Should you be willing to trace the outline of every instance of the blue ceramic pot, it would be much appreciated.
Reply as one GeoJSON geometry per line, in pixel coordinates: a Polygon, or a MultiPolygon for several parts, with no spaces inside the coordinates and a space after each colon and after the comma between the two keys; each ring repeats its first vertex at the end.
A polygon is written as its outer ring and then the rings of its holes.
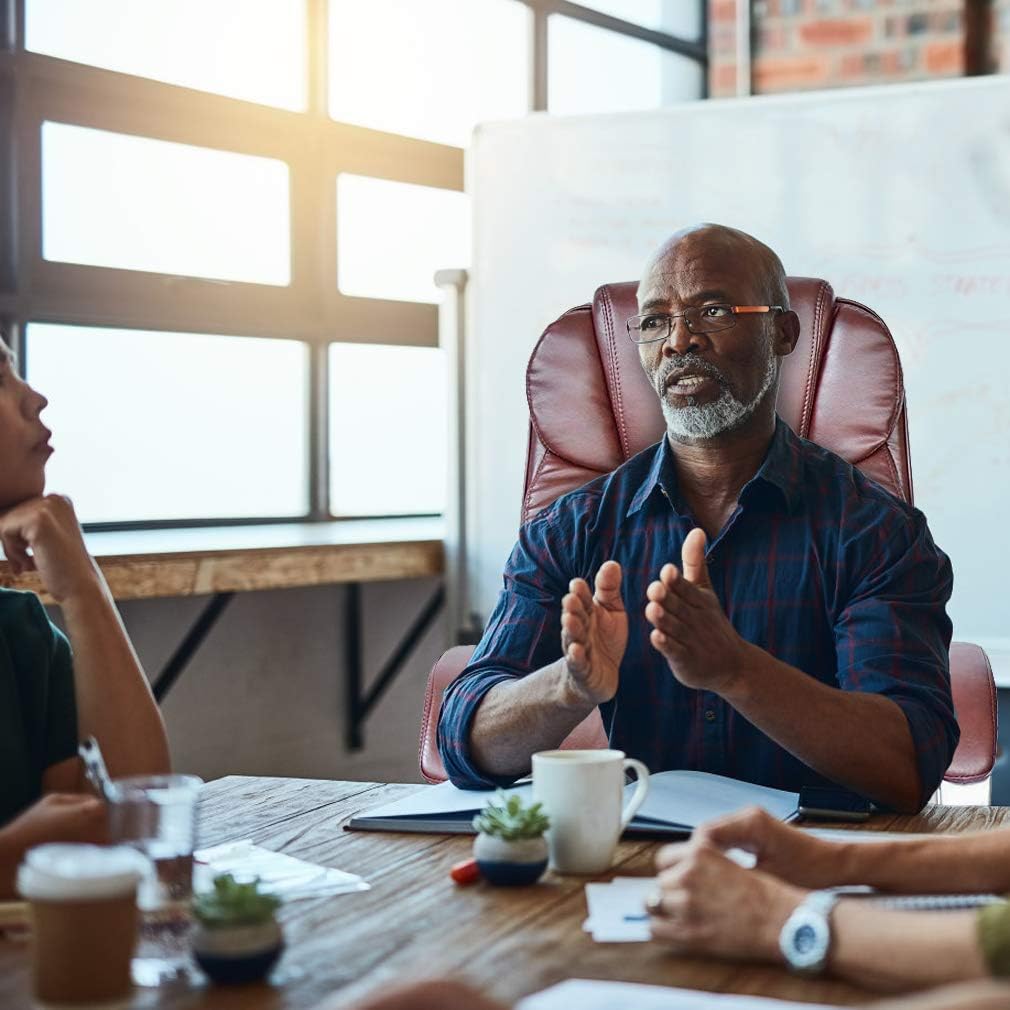
{"type": "Polygon", "coordinates": [[[258,925],[220,928],[208,928],[198,924],[192,942],[194,957],[202,970],[217,984],[240,984],[254,982],[265,978],[279,958],[284,948],[283,936],[277,921],[272,920],[258,925]]]}
{"type": "Polygon", "coordinates": [[[509,886],[529,885],[535,883],[545,871],[548,863],[548,851],[546,839],[542,836],[527,839],[505,840],[498,837],[481,833],[476,836],[474,843],[474,855],[482,876],[491,884],[509,886]]]}

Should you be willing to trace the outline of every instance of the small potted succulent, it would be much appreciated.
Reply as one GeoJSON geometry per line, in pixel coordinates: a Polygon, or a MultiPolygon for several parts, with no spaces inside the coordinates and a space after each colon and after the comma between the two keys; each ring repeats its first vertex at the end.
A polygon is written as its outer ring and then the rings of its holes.
{"type": "Polygon", "coordinates": [[[198,895],[194,901],[193,910],[196,926],[192,941],[193,953],[202,970],[215,982],[225,984],[254,982],[266,976],[284,949],[283,935],[274,915],[281,903],[278,897],[260,892],[258,878],[246,883],[237,881],[228,873],[215,876],[212,890],[198,895]]]}
{"type": "Polygon", "coordinates": [[[521,796],[515,794],[507,796],[500,790],[495,801],[491,801],[474,819],[473,826],[478,833],[474,843],[474,855],[482,876],[492,884],[509,885],[523,885],[535,883],[547,868],[548,848],[544,833],[549,826],[549,821],[539,802],[524,808],[521,796]]]}

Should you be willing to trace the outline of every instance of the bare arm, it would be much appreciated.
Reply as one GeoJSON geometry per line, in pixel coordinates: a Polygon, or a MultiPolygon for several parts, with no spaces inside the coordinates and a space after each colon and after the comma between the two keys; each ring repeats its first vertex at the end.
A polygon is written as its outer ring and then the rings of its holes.
{"type": "Polygon", "coordinates": [[[475,761],[485,772],[497,776],[522,776],[530,771],[532,754],[540,750],[556,748],[573,729],[596,707],[594,703],[570,691],[563,658],[518,680],[496,684],[484,697],[475,715],[470,734],[470,748],[475,761]]]}
{"type": "Polygon", "coordinates": [[[834,911],[832,925],[832,946],[828,966],[833,974],[879,990],[895,991],[988,977],[988,970],[978,942],[975,912],[908,912],[883,909],[854,900],[841,901],[834,911]]]}
{"type": "Polygon", "coordinates": [[[89,587],[63,601],[61,607],[73,647],[79,730],[82,738],[93,734],[100,743],[111,776],[165,773],[170,769],[169,749],[163,721],[139,662],[103,577],[94,565],[95,579],[89,587]]]}
{"type": "Polygon", "coordinates": [[[724,851],[736,847],[754,853],[757,867],[794,885],[810,888],[822,888],[850,884],[867,884],[880,890],[903,893],[962,893],[985,892],[1010,893],[1010,828],[936,837],[921,836],[877,841],[829,842],[794,826],[785,824],[756,807],[709,822],[695,831],[690,844],[707,844],[724,851]]]}
{"type": "Polygon", "coordinates": [[[607,561],[601,567],[595,578],[595,594],[582,579],[571,580],[569,593],[562,600],[561,635],[563,658],[518,680],[496,684],[481,701],[471,725],[469,744],[475,762],[488,774],[499,776],[521,776],[529,771],[533,752],[554,748],[599,704],[616,694],[620,664],[627,644],[628,624],[620,592],[621,570],[617,562],[607,561]]]}
{"type": "MultiPolygon", "coordinates": [[[[163,721],[103,576],[87,552],[71,503],[61,496],[49,495],[26,501],[0,516],[0,538],[15,573],[36,568],[50,593],[62,610],[73,649],[79,735],[98,738],[111,776],[165,772],[171,764],[163,721]]],[[[43,777],[46,790],[68,787],[73,763],[63,762],[43,777]]]]}
{"type": "Polygon", "coordinates": [[[837,855],[837,883],[857,882],[868,884],[882,890],[909,893],[935,893],[1010,892],[1010,829],[1004,829],[953,836],[912,839],[881,843],[840,843],[837,855]]]}

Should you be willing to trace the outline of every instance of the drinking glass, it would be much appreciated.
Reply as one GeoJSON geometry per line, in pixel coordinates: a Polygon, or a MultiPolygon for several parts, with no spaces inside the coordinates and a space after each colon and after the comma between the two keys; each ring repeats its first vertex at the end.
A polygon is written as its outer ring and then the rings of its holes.
{"type": "Polygon", "coordinates": [[[138,945],[132,965],[133,981],[139,986],[155,986],[192,981],[199,977],[190,952],[193,853],[196,841],[198,798],[202,780],[190,775],[161,775],[124,778],[113,781],[109,797],[110,834],[112,842],[130,845],[145,854],[152,864],[152,873],[141,883],[138,893],[138,905],[142,916],[138,945]]]}

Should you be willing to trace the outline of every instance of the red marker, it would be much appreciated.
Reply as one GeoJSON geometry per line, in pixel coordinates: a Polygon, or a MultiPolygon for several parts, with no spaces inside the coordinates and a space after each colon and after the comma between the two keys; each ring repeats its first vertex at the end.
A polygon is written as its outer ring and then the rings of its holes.
{"type": "Polygon", "coordinates": [[[476,859],[471,858],[458,863],[452,866],[450,872],[450,876],[454,882],[460,885],[468,885],[474,883],[480,879],[480,871],[476,859]]]}

